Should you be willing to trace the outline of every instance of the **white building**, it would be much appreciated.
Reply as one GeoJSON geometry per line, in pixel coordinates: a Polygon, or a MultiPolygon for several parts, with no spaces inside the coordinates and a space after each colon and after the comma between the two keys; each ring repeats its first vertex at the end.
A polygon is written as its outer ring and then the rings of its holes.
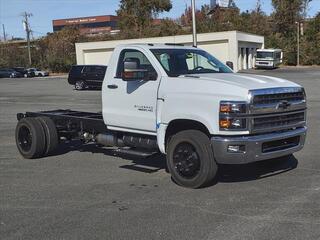
{"type": "MultiPolygon", "coordinates": [[[[264,38],[265,37],[236,31],[230,31],[226,32],[221,32],[198,34],[198,47],[205,50],[223,62],[231,61],[234,65],[234,70],[237,71],[244,69],[249,69],[254,67],[254,57],[257,49],[264,48],[264,38]]],[[[77,64],[81,65],[86,64],[98,64],[107,65],[113,50],[118,44],[141,43],[172,43],[190,45],[190,47],[193,43],[192,35],[179,35],[177,36],[160,37],[154,38],[132,39],[126,40],[106,41],[96,42],[76,43],[77,64]]]]}

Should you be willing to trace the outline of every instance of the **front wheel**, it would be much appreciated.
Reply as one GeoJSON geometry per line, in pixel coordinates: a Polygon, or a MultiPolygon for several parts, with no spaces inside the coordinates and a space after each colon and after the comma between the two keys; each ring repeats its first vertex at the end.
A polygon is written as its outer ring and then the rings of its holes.
{"type": "Polygon", "coordinates": [[[167,151],[167,165],[174,181],[179,185],[190,188],[200,188],[212,182],[216,176],[218,168],[217,164],[215,161],[212,148],[208,136],[200,131],[194,130],[185,130],[174,135],[169,141],[167,151]]]}

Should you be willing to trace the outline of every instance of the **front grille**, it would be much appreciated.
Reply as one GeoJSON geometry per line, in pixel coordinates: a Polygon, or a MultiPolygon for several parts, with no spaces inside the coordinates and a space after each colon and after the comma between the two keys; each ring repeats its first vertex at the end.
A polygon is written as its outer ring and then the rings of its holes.
{"type": "Polygon", "coordinates": [[[287,87],[283,88],[276,88],[252,90],[249,92],[251,97],[251,103],[249,108],[250,118],[250,129],[252,133],[259,133],[285,130],[304,126],[306,117],[306,107],[305,94],[303,88],[299,87],[287,87]]]}
{"type": "Polygon", "coordinates": [[[282,101],[293,102],[300,101],[304,101],[304,94],[301,90],[300,92],[286,93],[269,94],[261,95],[254,96],[253,101],[253,103],[254,105],[259,104],[259,105],[264,104],[271,104],[278,103],[282,101]]]}
{"type": "Polygon", "coordinates": [[[268,142],[263,143],[262,146],[262,153],[269,153],[271,152],[284,150],[298,146],[300,141],[300,136],[295,136],[297,137],[293,137],[285,139],[284,139],[268,142]]]}
{"type": "Polygon", "coordinates": [[[301,112],[297,113],[287,113],[282,115],[258,117],[253,118],[253,130],[256,131],[265,130],[286,128],[287,127],[293,127],[299,124],[303,124],[305,120],[305,114],[304,112],[301,112]]]}

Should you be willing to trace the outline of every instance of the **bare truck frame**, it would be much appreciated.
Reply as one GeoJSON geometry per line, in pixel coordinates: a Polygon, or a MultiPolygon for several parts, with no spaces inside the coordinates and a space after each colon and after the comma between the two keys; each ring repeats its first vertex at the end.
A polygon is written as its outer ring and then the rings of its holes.
{"type": "Polygon", "coordinates": [[[49,155],[56,149],[61,141],[78,139],[84,142],[94,142],[106,146],[114,146],[124,148],[117,150],[123,153],[131,154],[146,157],[158,152],[157,145],[157,141],[155,136],[151,136],[124,132],[117,132],[109,130],[104,123],[102,113],[97,113],[58,109],[60,110],[34,112],[18,113],[17,118],[19,122],[17,128],[20,128],[19,124],[28,125],[33,125],[25,127],[25,131],[16,132],[16,138],[17,144],[22,155],[28,158],[37,158],[49,155]],[[30,139],[30,132],[34,130],[31,135],[35,136],[34,140],[43,138],[45,145],[38,141],[38,145],[44,145],[35,148],[34,151],[30,151],[30,147],[32,147],[32,139],[30,139]],[[37,131],[36,126],[41,126],[43,131],[37,131]],[[130,147],[135,149],[133,150],[123,147],[130,147]],[[45,136],[39,136],[42,132],[45,136]]]}

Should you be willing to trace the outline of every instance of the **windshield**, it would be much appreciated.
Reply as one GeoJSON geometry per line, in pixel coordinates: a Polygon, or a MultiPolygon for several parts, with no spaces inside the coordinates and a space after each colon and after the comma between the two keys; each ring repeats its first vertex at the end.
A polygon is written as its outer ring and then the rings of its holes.
{"type": "Polygon", "coordinates": [[[194,74],[211,73],[232,73],[232,70],[215,58],[208,53],[202,50],[194,49],[150,49],[170,77],[176,77],[180,75],[194,74]]]}
{"type": "Polygon", "coordinates": [[[274,58],[273,53],[274,52],[257,52],[257,58],[266,58],[269,59],[267,58],[272,59],[274,58]]]}

